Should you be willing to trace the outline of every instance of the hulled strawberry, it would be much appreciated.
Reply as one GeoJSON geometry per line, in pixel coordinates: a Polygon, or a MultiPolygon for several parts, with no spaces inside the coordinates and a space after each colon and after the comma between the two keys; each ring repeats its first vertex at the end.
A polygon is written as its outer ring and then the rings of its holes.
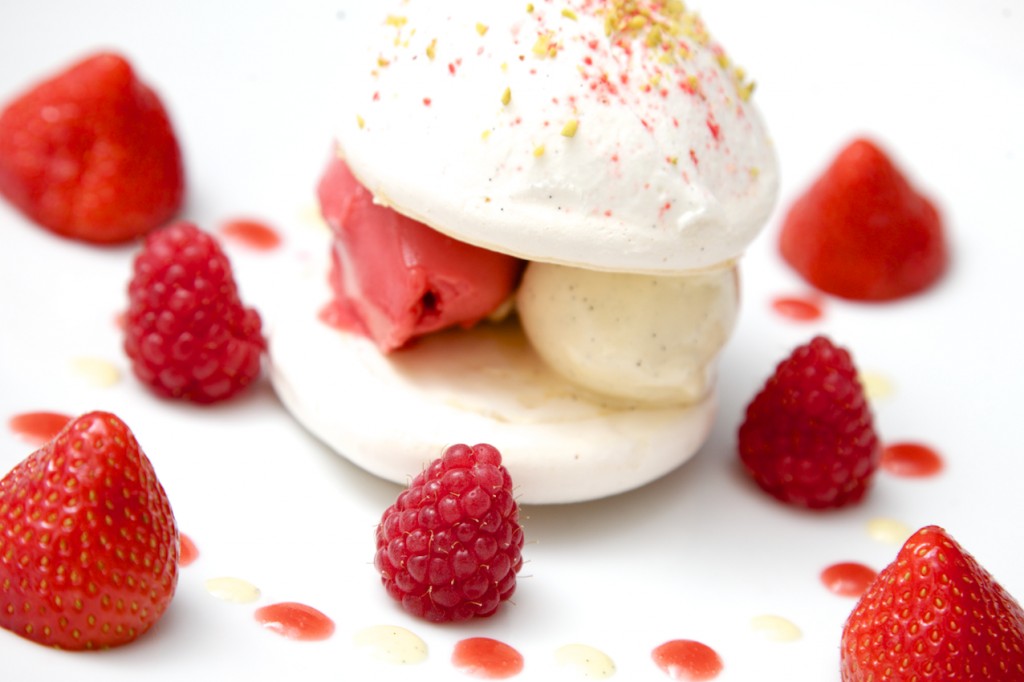
{"type": "Polygon", "coordinates": [[[173,596],[177,579],[178,533],[172,509],[151,464],[128,427],[114,414],[93,411],[70,421],[53,440],[20,463],[0,481],[0,625],[37,643],[68,649],[95,649],[126,644],[146,632],[164,613],[173,596]]]}
{"type": "Polygon", "coordinates": [[[881,459],[881,448],[873,426],[873,417],[850,354],[822,335],[796,349],[782,362],[747,408],[738,436],[739,456],[747,471],[761,488],[782,501],[810,508],[839,507],[859,501],[865,493],[881,459]]]}
{"type": "Polygon", "coordinates": [[[780,251],[785,260],[815,287],[844,298],[869,301],[891,300],[916,293],[935,283],[947,268],[948,252],[941,218],[933,203],[914,188],[886,154],[870,140],[857,139],[843,149],[823,175],[793,203],[784,221],[780,237],[780,251]]]}
{"type": "Polygon", "coordinates": [[[259,314],[241,303],[230,263],[215,239],[192,224],[180,222],[157,231],[148,236],[134,263],[133,276],[128,286],[129,306],[125,326],[125,349],[137,377],[161,396],[204,403],[226,400],[247,387],[259,376],[266,343],[259,314]]]}
{"type": "Polygon", "coordinates": [[[904,545],[891,565],[882,570],[858,603],[844,625],[841,641],[842,682],[944,682],[948,680],[1006,682],[1024,680],[1024,609],[992,576],[941,527],[929,526],[917,531],[904,545]]]}
{"type": "Polygon", "coordinates": [[[494,615],[501,603],[512,596],[522,563],[523,531],[518,519],[518,507],[512,496],[512,481],[501,461],[501,454],[491,445],[481,444],[476,446],[452,445],[413,480],[410,485],[384,513],[377,529],[375,563],[387,592],[412,614],[435,622],[457,621],[494,615]]]}
{"type": "Polygon", "coordinates": [[[97,53],[27,91],[0,112],[0,193],[33,221],[63,236],[97,243],[124,242],[167,222],[180,210],[184,194],[184,169],[179,145],[167,112],[156,93],[139,79],[129,62],[117,53],[97,53]]]}

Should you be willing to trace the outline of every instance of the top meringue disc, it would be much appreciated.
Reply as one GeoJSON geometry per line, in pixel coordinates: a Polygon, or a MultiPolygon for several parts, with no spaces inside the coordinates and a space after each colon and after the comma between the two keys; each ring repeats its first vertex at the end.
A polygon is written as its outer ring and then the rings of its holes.
{"type": "Polygon", "coordinates": [[[460,0],[393,0],[373,6],[380,17],[355,38],[346,81],[346,108],[338,133],[340,149],[352,170],[379,201],[460,240],[529,259],[604,270],[669,274],[710,266],[739,257],[767,219],[776,198],[779,177],[773,146],[750,96],[752,86],[708,34],[699,17],[677,0],[539,0],[533,3],[460,0]]]}

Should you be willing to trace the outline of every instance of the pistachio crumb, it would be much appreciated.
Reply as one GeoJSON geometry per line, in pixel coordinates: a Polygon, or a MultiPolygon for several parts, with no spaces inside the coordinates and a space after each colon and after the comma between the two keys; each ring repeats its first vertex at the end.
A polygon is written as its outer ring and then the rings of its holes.
{"type": "Polygon", "coordinates": [[[436,56],[437,39],[435,37],[429,44],[426,49],[426,54],[430,60],[434,60],[436,56]]]}
{"type": "Polygon", "coordinates": [[[501,97],[502,104],[507,106],[511,100],[511,91],[509,87],[506,87],[501,97]]]}
{"type": "Polygon", "coordinates": [[[578,129],[579,123],[577,119],[569,119],[564,126],[561,132],[561,135],[571,138],[574,137],[578,129]]]}
{"type": "Polygon", "coordinates": [[[476,29],[477,33],[481,36],[485,35],[488,32],[489,28],[488,26],[482,23],[476,23],[476,29]]]}

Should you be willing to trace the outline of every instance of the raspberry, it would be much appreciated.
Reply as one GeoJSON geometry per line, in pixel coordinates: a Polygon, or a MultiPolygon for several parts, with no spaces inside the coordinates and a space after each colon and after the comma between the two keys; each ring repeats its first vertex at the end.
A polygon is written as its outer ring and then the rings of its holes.
{"type": "Polygon", "coordinates": [[[134,262],[134,273],[128,288],[129,300],[124,347],[137,377],[160,395],[202,403],[210,403],[230,398],[255,380],[261,372],[261,356],[266,347],[259,314],[241,303],[229,261],[213,237],[187,222],[179,222],[149,235],[134,262]]]}
{"type": "Polygon", "coordinates": [[[739,455],[748,472],[762,489],[784,502],[813,509],[845,506],[857,502],[864,496],[881,458],[881,448],[873,426],[873,418],[849,352],[818,335],[807,344],[799,347],[781,363],[761,391],[747,407],[745,420],[739,429],[739,455]]]}
{"type": "Polygon", "coordinates": [[[387,592],[411,614],[435,622],[459,621],[493,615],[502,601],[508,600],[516,588],[516,577],[522,565],[523,530],[518,521],[518,507],[512,496],[512,482],[497,449],[487,444],[472,446],[452,445],[423,472],[414,478],[410,485],[384,513],[377,529],[375,563],[387,592]]]}

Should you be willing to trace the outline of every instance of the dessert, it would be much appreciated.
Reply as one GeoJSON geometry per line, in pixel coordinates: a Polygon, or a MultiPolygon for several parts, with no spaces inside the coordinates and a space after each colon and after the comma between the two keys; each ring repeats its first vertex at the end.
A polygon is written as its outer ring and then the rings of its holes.
{"type": "Polygon", "coordinates": [[[279,322],[271,335],[272,380],[286,406],[314,433],[347,458],[381,476],[400,483],[434,457],[451,438],[494,443],[518,483],[523,502],[571,502],[623,492],[657,478],[689,458],[706,439],[714,415],[716,360],[735,323],[738,305],[737,261],[770,214],[778,187],[774,150],[751,96],[752,85],[709,35],[699,17],[676,2],[472,3],[395,3],[375,12],[363,49],[353,48],[336,150],[319,186],[320,205],[332,231],[333,314],[341,330],[327,330],[306,311],[279,322]],[[353,396],[337,395],[341,384],[354,387],[353,396]],[[425,246],[432,231],[444,247],[425,246]],[[389,415],[403,414],[397,433],[389,415]]]}
{"type": "Polygon", "coordinates": [[[930,526],[919,529],[907,540],[892,563],[881,571],[855,607],[842,629],[841,668],[843,682],[923,680],[1024,680],[1024,609],[973,556],[940,527],[930,526]]]}
{"type": "Polygon", "coordinates": [[[866,301],[889,301],[920,293],[935,284],[947,269],[949,257],[941,216],[931,200],[916,189],[882,149],[869,139],[857,138],[844,147],[820,177],[792,204],[783,222],[779,244],[782,257],[810,283],[821,290],[848,299],[866,301]]]}
{"type": "MultiPolygon", "coordinates": [[[[799,326],[766,307],[768,296],[802,291],[762,238],[744,260],[744,312],[722,363],[718,425],[699,459],[651,485],[614,498],[557,508],[524,505],[521,512],[528,536],[517,593],[495,618],[442,628],[411,618],[387,597],[372,566],[373,529],[397,491],[324,448],[294,423],[261,381],[239,401],[208,407],[158,400],[129,375],[118,324],[134,249],[92,249],[52,237],[0,202],[5,229],[0,274],[11,295],[0,308],[0,402],[5,420],[34,409],[76,414],[93,405],[123,411],[162,476],[182,530],[196,540],[192,563],[180,569],[178,590],[166,617],[134,645],[96,656],[52,651],[0,629],[7,678],[97,680],[178,679],[245,676],[250,679],[331,678],[444,680],[459,676],[453,650],[483,658],[481,639],[500,640],[519,655],[520,681],[566,678],[603,657],[594,679],[667,680],[654,660],[683,648],[661,643],[700,640],[716,652],[723,667],[717,680],[785,679],[794,682],[839,680],[839,633],[854,602],[822,588],[817,573],[828,564],[853,560],[879,569],[891,560],[911,529],[932,521],[945,524],[1019,596],[1024,572],[1011,519],[1019,512],[1020,460],[1013,429],[1019,354],[1001,351],[1021,345],[1019,318],[993,293],[1012,286],[1019,231],[997,195],[1020,165],[1012,126],[1011,87],[986,89],[1011,62],[997,62],[1000,30],[1012,30],[1011,17],[964,5],[951,12],[936,6],[928,21],[890,2],[839,15],[821,4],[726,2],[701,5],[718,33],[757,72],[757,101],[770,116],[785,164],[786,193],[852,125],[871,124],[890,135],[928,174],[964,229],[956,267],[934,293],[890,307],[851,305],[829,298],[819,320],[799,326]],[[930,478],[907,480],[881,470],[865,503],[828,516],[805,514],[758,494],[738,471],[734,436],[743,405],[784,353],[819,329],[848,344],[871,377],[872,408],[889,438],[924,440],[940,452],[947,467],[930,478]],[[284,640],[253,617],[268,605],[306,602],[336,624],[331,637],[319,642],[284,640]],[[865,37],[880,27],[903,48],[928,57],[933,67],[923,72],[887,50],[863,50],[865,37]],[[81,357],[106,363],[122,373],[102,386],[78,370],[81,357]],[[959,130],[960,103],[989,119],[966,136],[943,137],[937,130],[959,130]],[[935,107],[935,82],[969,84],[972,94],[935,107]],[[815,30],[798,33],[816,50],[795,49],[778,31],[809,19],[815,30]],[[417,660],[388,648],[385,663],[379,633],[386,626],[394,644],[417,640],[417,660]],[[252,588],[243,601],[212,590],[214,578],[220,587],[244,580],[252,588]],[[985,52],[962,50],[977,35],[987,36],[985,52]],[[927,36],[942,33],[937,50],[928,50],[927,36]],[[942,31],[949,23],[979,31],[942,31]],[[900,16],[917,19],[901,31],[900,16]]],[[[41,14],[32,3],[0,12],[0,42],[17,60],[0,60],[0,90],[6,92],[102,35],[150,65],[181,118],[197,189],[188,217],[212,227],[241,214],[277,228],[286,239],[263,254],[224,240],[247,301],[268,312],[292,273],[322,281],[325,268],[311,260],[324,236],[309,215],[310,196],[330,131],[324,90],[334,90],[339,62],[321,57],[374,3],[347,3],[344,20],[335,20],[339,4],[299,3],[284,10],[254,5],[244,13],[195,2],[206,36],[177,51],[198,15],[166,12],[167,23],[152,21],[152,8],[126,3],[121,31],[94,27],[95,6],[72,3],[46,15],[53,31],[28,31],[41,14]],[[294,36],[284,56],[268,40],[294,36]],[[231,78],[243,61],[247,78],[231,78]]],[[[0,431],[0,452],[9,466],[31,450],[11,427],[0,431]]],[[[289,609],[268,609],[278,621],[291,617],[289,609]]]]}
{"type": "Polygon", "coordinates": [[[138,77],[131,64],[120,54],[100,51],[40,83],[9,103],[0,113],[0,194],[36,223],[60,235],[92,243],[126,242],[168,221],[182,208],[185,186],[183,162],[175,131],[159,96],[138,77]]]}
{"type": "Polygon", "coordinates": [[[73,650],[109,648],[133,642],[162,617],[176,591],[179,535],[169,500],[150,463],[128,426],[112,413],[90,412],[68,422],[55,438],[12,469],[0,482],[0,626],[40,644],[73,650]]]}

